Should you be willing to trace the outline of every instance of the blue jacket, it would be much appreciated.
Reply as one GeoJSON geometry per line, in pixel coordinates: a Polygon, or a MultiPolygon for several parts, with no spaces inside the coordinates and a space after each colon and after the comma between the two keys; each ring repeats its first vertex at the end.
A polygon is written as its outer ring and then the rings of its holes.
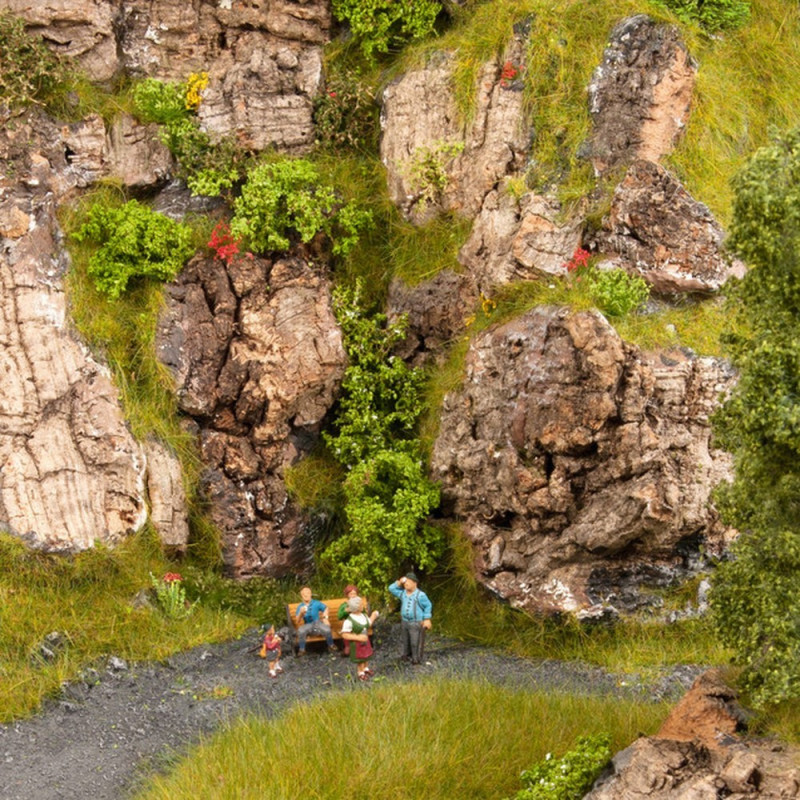
{"type": "Polygon", "coordinates": [[[432,614],[432,604],[426,594],[418,588],[409,595],[401,585],[399,587],[396,582],[389,585],[388,590],[390,593],[401,600],[401,618],[406,621],[420,621],[431,618],[432,614]]]}
{"type": "Polygon", "coordinates": [[[315,598],[313,598],[304,608],[304,604],[302,603],[298,606],[297,611],[298,614],[303,613],[303,619],[306,624],[311,623],[320,619],[321,612],[324,612],[327,608],[326,604],[323,603],[315,598]]]}

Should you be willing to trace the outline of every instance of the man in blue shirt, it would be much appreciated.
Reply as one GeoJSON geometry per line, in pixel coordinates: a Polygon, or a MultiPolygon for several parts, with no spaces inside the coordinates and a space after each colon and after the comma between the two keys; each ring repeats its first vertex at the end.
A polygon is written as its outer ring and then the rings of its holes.
{"type": "Polygon", "coordinates": [[[418,588],[418,580],[415,573],[410,572],[388,587],[388,591],[401,601],[402,654],[401,660],[406,661],[410,660],[415,665],[421,662],[423,654],[425,631],[431,629],[432,604],[427,595],[418,588]]]}
{"type": "Polygon", "coordinates": [[[325,636],[329,653],[333,650],[333,641],[329,622],[327,606],[317,599],[312,599],[312,589],[305,585],[300,591],[302,601],[298,606],[296,612],[296,621],[299,626],[297,631],[298,635],[298,656],[304,656],[306,649],[306,639],[308,635],[325,636]]]}

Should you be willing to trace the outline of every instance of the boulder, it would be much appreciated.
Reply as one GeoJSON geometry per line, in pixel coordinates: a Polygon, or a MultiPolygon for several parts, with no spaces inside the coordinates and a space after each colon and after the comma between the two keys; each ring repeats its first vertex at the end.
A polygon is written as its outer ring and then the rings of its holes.
{"type": "Polygon", "coordinates": [[[732,276],[742,277],[745,271],[744,263],[723,254],[724,232],[706,206],[693,199],[674,175],[660,165],[647,161],[636,161],[630,166],[625,177],[615,190],[609,214],[603,219],[602,228],[593,238],[593,245],[603,256],[604,266],[616,266],[643,276],[658,293],[708,293],[716,291],[732,276]]]}
{"type": "Polygon", "coordinates": [[[528,612],[602,613],[607,610],[630,611],[653,601],[646,587],[663,586],[698,569],[698,551],[720,552],[727,535],[708,499],[714,485],[732,474],[729,456],[711,447],[709,417],[734,378],[723,362],[709,358],[696,358],[681,352],[645,353],[623,342],[601,314],[541,306],[506,324],[488,329],[470,343],[463,386],[446,396],[432,458],[432,476],[441,483],[443,512],[459,522],[473,545],[477,577],[494,593],[528,612]]]}
{"type": "Polygon", "coordinates": [[[589,104],[593,125],[592,135],[583,154],[590,158],[598,174],[602,174],[638,159],[657,161],[671,150],[686,125],[698,65],[690,56],[676,26],[657,23],[645,15],[637,15],[621,21],[612,32],[601,63],[594,72],[589,87],[589,104]]]}
{"type": "Polygon", "coordinates": [[[212,519],[222,532],[223,559],[231,576],[296,574],[309,564],[310,554],[302,537],[303,517],[289,498],[283,480],[284,470],[311,449],[340,384],[346,361],[340,332],[332,312],[329,282],[319,269],[299,258],[289,257],[273,261],[241,255],[229,265],[211,258],[195,258],[168,291],[167,305],[159,325],[158,354],[175,376],[179,406],[196,419],[205,471],[203,483],[210,502],[212,519]]]}
{"type": "Polygon", "coordinates": [[[639,738],[627,748],[614,756],[610,770],[597,781],[584,800],[700,800],[723,797],[733,800],[774,800],[800,797],[800,773],[797,748],[785,748],[766,741],[739,737],[747,714],[737,703],[736,693],[725,684],[717,670],[711,670],[700,675],[690,690],[672,711],[656,736],[639,738]]]}
{"type": "Polygon", "coordinates": [[[578,215],[562,219],[562,207],[554,198],[527,192],[517,199],[504,188],[492,191],[487,195],[467,241],[459,253],[459,260],[469,271],[483,292],[489,295],[494,287],[519,280],[533,280],[545,274],[566,275],[565,265],[581,242],[583,221],[578,215]]]}
{"type": "Polygon", "coordinates": [[[382,101],[380,154],[386,169],[390,197],[408,218],[420,223],[442,211],[453,211],[471,219],[478,213],[485,197],[505,175],[518,171],[526,162],[532,130],[523,112],[522,83],[517,77],[525,70],[526,25],[518,27],[503,57],[480,66],[477,82],[476,110],[470,122],[464,122],[455,104],[452,87],[456,55],[440,51],[431,56],[424,67],[405,73],[384,90],[382,101]]]}

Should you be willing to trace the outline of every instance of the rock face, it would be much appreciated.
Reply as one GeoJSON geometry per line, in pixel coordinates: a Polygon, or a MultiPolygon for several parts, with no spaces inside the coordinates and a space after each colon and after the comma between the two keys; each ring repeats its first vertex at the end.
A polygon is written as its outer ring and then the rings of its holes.
{"type": "Polygon", "coordinates": [[[507,174],[518,171],[527,159],[531,127],[525,122],[522,107],[522,82],[515,78],[525,70],[524,56],[527,27],[521,26],[501,60],[484,64],[479,72],[475,113],[471,123],[465,125],[460,118],[453,96],[452,83],[456,62],[453,54],[440,52],[432,56],[424,68],[408,72],[388,86],[383,93],[381,123],[381,158],[386,167],[390,197],[408,218],[421,222],[442,211],[452,211],[467,217],[475,217],[486,194],[507,174]],[[506,63],[513,67],[514,77],[503,77],[506,63]]]}
{"type": "Polygon", "coordinates": [[[346,360],[339,329],[333,316],[328,282],[318,270],[299,258],[286,258],[275,262],[241,257],[228,266],[217,260],[196,257],[168,290],[167,307],[159,326],[158,353],[175,375],[180,408],[197,420],[203,460],[206,465],[205,485],[212,503],[212,518],[223,533],[223,557],[229,574],[242,577],[257,574],[284,575],[307,566],[309,555],[303,548],[300,513],[289,500],[283,480],[284,470],[312,447],[325,414],[331,406],[342,377],[346,360]]]}
{"type": "Polygon", "coordinates": [[[642,585],[663,585],[690,570],[700,542],[711,552],[721,547],[723,532],[708,504],[710,488],[731,472],[728,456],[710,448],[708,417],[731,380],[723,365],[712,359],[692,359],[680,354],[646,354],[623,342],[599,313],[569,313],[566,309],[539,308],[505,325],[488,330],[470,343],[463,389],[446,396],[432,462],[433,476],[441,482],[444,510],[462,522],[467,536],[473,541],[478,577],[495,593],[527,611],[600,613],[606,607],[629,611],[644,603],[642,585]]]}
{"type": "Polygon", "coordinates": [[[712,670],[700,676],[687,694],[673,710],[661,730],[653,737],[642,737],[614,757],[610,773],[597,782],[585,800],[695,800],[723,797],[735,800],[755,799],[800,798],[800,771],[797,767],[797,754],[762,741],[741,739],[735,734],[742,729],[743,711],[736,702],[736,695],[721,679],[718,672],[712,670]]]}
{"type": "Polygon", "coordinates": [[[636,160],[656,161],[671,151],[687,120],[697,67],[682,41],[677,27],[657,23],[645,15],[638,15],[622,21],[612,32],[600,66],[596,69],[589,87],[589,100],[593,123],[593,130],[587,153],[599,174],[636,160]]]}
{"type": "Polygon", "coordinates": [[[394,280],[390,286],[388,300],[389,318],[394,319],[405,313],[408,321],[408,330],[406,339],[396,351],[399,356],[417,366],[431,359],[441,358],[445,352],[445,348],[465,330],[466,319],[472,312],[478,299],[477,288],[470,277],[445,270],[432,279],[412,288],[408,288],[400,280],[394,280]]]}
{"type": "Polygon", "coordinates": [[[718,290],[732,276],[743,277],[745,265],[736,259],[730,262],[722,255],[723,230],[706,207],[693,199],[674,176],[661,166],[647,161],[637,161],[632,165],[614,193],[611,209],[593,243],[601,252],[618,254],[607,263],[643,275],[658,293],[710,292],[718,290]]]}
{"type": "Polygon", "coordinates": [[[322,81],[321,48],[328,40],[331,21],[329,4],[323,0],[266,0],[187,3],[183,0],[123,0],[120,39],[121,65],[135,75],[147,75],[164,80],[183,81],[192,73],[207,72],[210,79],[199,110],[200,123],[212,134],[235,136],[245,147],[257,150],[273,145],[285,150],[304,150],[313,143],[312,102],[322,81]]]}
{"type": "Polygon", "coordinates": [[[95,541],[113,543],[142,526],[146,517],[145,456],[125,426],[117,392],[105,368],[96,361],[70,330],[62,279],[68,265],[55,216],[56,198],[81,181],[81,168],[71,169],[65,158],[65,146],[57,130],[47,128],[39,141],[36,128],[21,119],[0,134],[0,154],[9,168],[0,187],[2,254],[0,261],[0,507],[0,527],[45,550],[68,551],[90,547],[95,541]]]}

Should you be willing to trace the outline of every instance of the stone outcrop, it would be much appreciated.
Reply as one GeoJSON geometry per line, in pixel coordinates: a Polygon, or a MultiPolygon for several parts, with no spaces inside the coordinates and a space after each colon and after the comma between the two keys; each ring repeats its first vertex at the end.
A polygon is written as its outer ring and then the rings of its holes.
{"type": "Polygon", "coordinates": [[[417,366],[430,360],[444,357],[447,346],[464,333],[468,316],[473,313],[478,299],[478,292],[473,280],[469,276],[457,274],[449,270],[445,270],[432,279],[410,288],[397,278],[391,283],[387,302],[389,319],[395,319],[401,315],[406,315],[408,325],[406,339],[395,350],[399,356],[417,366]]]}
{"type": "Polygon", "coordinates": [[[528,192],[518,199],[503,188],[489,192],[469,236],[459,254],[459,261],[466,266],[484,293],[491,294],[493,287],[519,280],[534,280],[545,274],[566,275],[565,265],[581,242],[583,221],[578,214],[562,220],[560,204],[554,199],[528,192]]]}
{"type": "Polygon", "coordinates": [[[223,557],[229,574],[242,577],[256,574],[283,575],[302,570],[310,560],[302,539],[302,516],[289,499],[283,480],[284,470],[311,448],[341,381],[346,361],[340,332],[333,315],[328,280],[314,267],[300,258],[289,257],[272,262],[257,258],[238,257],[228,266],[218,260],[196,257],[168,290],[168,304],[159,325],[158,356],[174,372],[180,408],[195,418],[206,470],[204,484],[211,502],[211,518],[222,532],[223,557]]]}
{"type": "Polygon", "coordinates": [[[599,174],[636,160],[657,161],[671,150],[686,125],[697,69],[697,65],[689,54],[675,26],[660,24],[645,15],[638,15],[621,21],[612,32],[601,63],[595,71],[589,87],[589,104],[593,122],[593,131],[585,153],[590,159],[599,174]]]}
{"type": "Polygon", "coordinates": [[[0,184],[2,255],[0,259],[0,496],[0,527],[38,547],[50,551],[72,551],[92,546],[96,542],[113,543],[142,526],[146,518],[145,457],[124,423],[117,392],[106,369],[95,360],[69,327],[63,278],[68,265],[55,215],[56,198],[80,182],[81,168],[70,169],[57,129],[47,129],[40,140],[30,120],[18,119],[0,135],[0,155],[9,168],[0,184]]]}
{"type": "Polygon", "coordinates": [[[471,122],[464,124],[455,103],[452,87],[453,74],[456,63],[454,53],[436,52],[424,67],[407,73],[390,84],[383,92],[381,122],[381,158],[387,169],[389,196],[408,218],[421,222],[442,211],[451,211],[467,217],[475,217],[485,197],[505,175],[519,171],[526,162],[532,130],[523,115],[522,82],[516,78],[525,70],[525,43],[528,30],[525,24],[519,27],[504,56],[497,61],[484,64],[479,71],[475,114],[471,122]],[[505,63],[513,67],[515,77],[502,77],[505,63]],[[416,175],[424,167],[425,176],[416,175]]]}
{"type": "Polygon", "coordinates": [[[654,737],[642,737],[614,757],[608,774],[597,781],[584,800],[697,800],[723,797],[734,800],[782,799],[800,798],[800,769],[798,765],[798,753],[765,741],[740,738],[737,733],[742,730],[746,714],[736,701],[736,695],[722,680],[718,672],[713,670],[700,675],[690,690],[672,711],[659,732],[654,737]]]}
{"type": "Polygon", "coordinates": [[[746,268],[740,260],[728,260],[722,253],[723,231],[706,206],[694,200],[672,174],[660,165],[646,161],[636,161],[629,169],[624,179],[615,190],[610,211],[603,221],[602,229],[593,239],[593,244],[601,253],[609,256],[605,261],[606,265],[621,267],[627,271],[641,274],[657,292],[666,293],[712,292],[718,290],[731,276],[742,277],[746,268]]]}
{"type": "Polygon", "coordinates": [[[476,573],[490,590],[526,611],[600,613],[605,609],[631,610],[646,602],[641,587],[665,584],[691,571],[701,542],[708,551],[719,551],[725,534],[708,502],[711,487],[731,474],[728,456],[710,447],[709,415],[733,379],[722,363],[712,359],[690,358],[679,352],[646,354],[623,342],[599,312],[570,313],[567,309],[538,308],[507,324],[487,330],[471,342],[463,387],[446,397],[432,460],[432,476],[441,482],[444,512],[461,522],[474,546],[476,573]]]}

